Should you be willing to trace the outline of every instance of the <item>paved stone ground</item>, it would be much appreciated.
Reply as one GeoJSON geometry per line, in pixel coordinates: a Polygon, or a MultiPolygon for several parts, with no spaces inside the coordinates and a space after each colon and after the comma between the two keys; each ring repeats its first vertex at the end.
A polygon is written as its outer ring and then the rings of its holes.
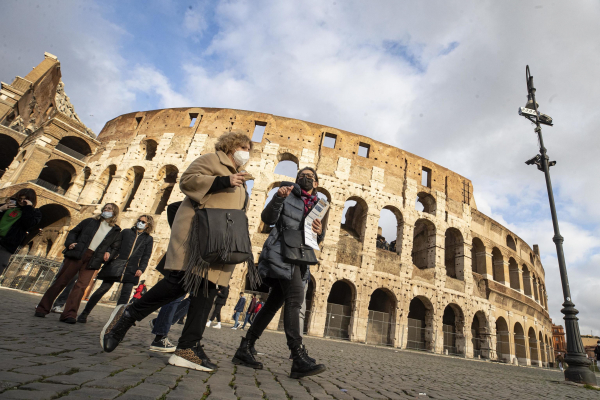
{"type": "MultiPolygon", "coordinates": [[[[487,362],[462,359],[311,338],[305,340],[309,353],[327,365],[328,371],[316,377],[294,380],[288,377],[290,366],[284,335],[267,331],[257,345],[260,360],[265,364],[265,369],[257,371],[233,365],[230,360],[239,342],[240,331],[207,329],[204,342],[206,351],[219,368],[216,373],[210,374],[167,365],[168,355],[147,351],[152,337],[146,320],[131,329],[123,343],[112,354],[103,353],[99,343],[99,332],[110,312],[110,308],[97,306],[86,324],[69,325],[58,322],[58,314],[51,314],[44,319],[32,316],[40,296],[0,288],[0,392],[1,399],[108,399],[244,399],[447,399],[600,399],[600,392],[559,383],[563,375],[556,371],[503,365],[487,362]]],[[[174,325],[170,335],[174,343],[181,330],[181,325],[174,325]]]]}

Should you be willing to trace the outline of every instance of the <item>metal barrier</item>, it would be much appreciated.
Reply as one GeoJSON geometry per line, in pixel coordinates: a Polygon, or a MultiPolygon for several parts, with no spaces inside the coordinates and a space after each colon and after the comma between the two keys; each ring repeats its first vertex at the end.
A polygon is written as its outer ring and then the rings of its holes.
{"type": "Polygon", "coordinates": [[[367,322],[367,330],[365,343],[369,344],[389,346],[393,345],[393,333],[395,325],[392,322],[392,314],[369,310],[369,316],[367,322]]]}
{"type": "Polygon", "coordinates": [[[325,329],[324,337],[346,340],[350,339],[349,328],[352,316],[351,306],[347,306],[329,303],[327,305],[327,311],[325,329]]]}
{"type": "Polygon", "coordinates": [[[59,143],[54,147],[58,150],[79,160],[83,160],[86,156],[68,147],[61,143],[59,143]]]}
{"type": "Polygon", "coordinates": [[[30,180],[29,182],[37,185],[44,188],[61,195],[64,195],[66,191],[62,188],[58,186],[41,179],[37,178],[37,179],[30,180]]]}
{"type": "Polygon", "coordinates": [[[432,350],[427,346],[426,339],[426,326],[425,321],[413,319],[407,319],[408,323],[407,336],[407,342],[406,349],[423,350],[432,350]]]}
{"type": "Polygon", "coordinates": [[[9,264],[0,278],[0,286],[26,291],[40,293],[44,293],[50,285],[60,268],[61,262],[54,259],[49,259],[44,257],[25,255],[13,255],[10,260],[9,264]]]}

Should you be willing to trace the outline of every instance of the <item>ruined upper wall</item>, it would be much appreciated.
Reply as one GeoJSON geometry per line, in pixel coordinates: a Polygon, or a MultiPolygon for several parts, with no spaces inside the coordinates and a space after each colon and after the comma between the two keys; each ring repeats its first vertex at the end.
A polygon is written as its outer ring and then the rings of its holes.
{"type": "MultiPolygon", "coordinates": [[[[368,186],[373,175],[373,166],[384,171],[385,192],[402,193],[405,178],[410,178],[420,183],[424,167],[431,171],[430,187],[420,186],[419,190],[433,194],[437,191],[445,193],[449,209],[462,213],[462,202],[476,208],[471,181],[437,164],[400,149],[390,146],[367,137],[323,125],[262,113],[239,110],[211,108],[175,108],[133,113],[122,115],[108,122],[97,137],[105,145],[113,140],[115,144],[109,157],[116,157],[126,153],[128,147],[135,136],[144,135],[146,140],[151,139],[159,142],[164,133],[174,133],[173,140],[166,154],[186,154],[195,134],[206,134],[212,138],[216,138],[226,131],[242,131],[251,137],[254,131],[256,123],[267,125],[261,143],[255,143],[255,151],[261,151],[266,143],[275,143],[280,145],[280,153],[284,153],[283,149],[288,149],[291,155],[296,155],[298,162],[303,150],[313,151],[316,155],[318,169],[321,173],[334,175],[341,157],[351,160],[350,181],[368,186]],[[335,148],[329,148],[322,145],[326,134],[336,135],[335,148]],[[358,155],[359,145],[368,147],[368,158],[358,155]],[[194,125],[189,125],[194,116],[198,117],[194,125]]],[[[101,148],[92,161],[100,158],[101,148]]]]}

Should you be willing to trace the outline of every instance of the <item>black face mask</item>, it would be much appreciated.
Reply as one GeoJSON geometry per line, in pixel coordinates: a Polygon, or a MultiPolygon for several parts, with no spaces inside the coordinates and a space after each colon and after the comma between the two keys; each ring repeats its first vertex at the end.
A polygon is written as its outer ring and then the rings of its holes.
{"type": "Polygon", "coordinates": [[[297,182],[302,189],[306,191],[311,191],[314,187],[314,179],[312,178],[302,177],[297,180],[297,182]]]}

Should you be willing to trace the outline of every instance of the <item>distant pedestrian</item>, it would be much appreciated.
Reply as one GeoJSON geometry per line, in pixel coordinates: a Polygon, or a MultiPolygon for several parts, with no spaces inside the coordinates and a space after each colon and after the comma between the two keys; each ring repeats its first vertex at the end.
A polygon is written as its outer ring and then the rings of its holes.
{"type": "Polygon", "coordinates": [[[244,330],[247,323],[251,324],[252,326],[252,321],[251,323],[250,319],[253,314],[256,307],[257,301],[256,294],[252,294],[252,298],[247,310],[246,309],[246,313],[243,325],[242,324],[241,330],[244,330]]]}
{"type": "Polygon", "coordinates": [[[600,371],[600,362],[599,364],[600,358],[600,340],[597,341],[597,346],[595,347],[594,352],[596,359],[596,364],[600,371]]]}
{"type": "Polygon", "coordinates": [[[563,366],[564,359],[561,353],[559,353],[556,358],[557,363],[558,361],[558,366],[561,372],[563,372],[564,371],[563,366]]]}
{"type": "Polygon", "coordinates": [[[229,285],[224,287],[220,287],[217,293],[214,305],[214,309],[212,314],[209,320],[205,326],[210,327],[212,321],[216,318],[217,324],[212,327],[216,329],[221,329],[221,309],[226,303],[229,293],[229,285]]]}
{"type": "Polygon", "coordinates": [[[231,328],[235,330],[238,328],[239,324],[238,320],[240,315],[244,310],[245,305],[246,303],[246,299],[243,292],[240,292],[240,297],[238,300],[234,309],[234,313],[233,317],[234,321],[234,326],[231,328]]]}
{"type": "Polygon", "coordinates": [[[252,316],[251,322],[254,323],[254,320],[256,316],[260,310],[264,305],[264,302],[259,298],[258,297],[258,301],[252,316]]]}

